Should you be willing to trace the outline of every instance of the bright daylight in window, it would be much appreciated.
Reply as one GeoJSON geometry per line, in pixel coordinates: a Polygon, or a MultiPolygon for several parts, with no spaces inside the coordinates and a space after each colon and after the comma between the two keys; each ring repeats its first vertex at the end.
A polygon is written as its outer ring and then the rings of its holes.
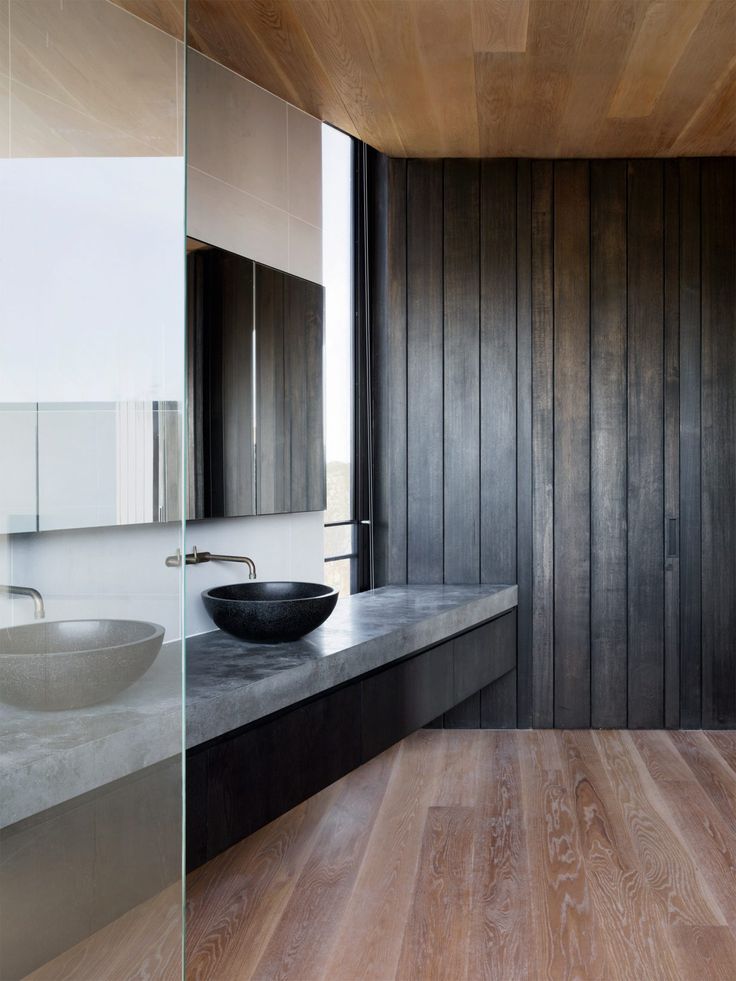
{"type": "Polygon", "coordinates": [[[353,143],[351,138],[325,124],[323,131],[323,274],[325,289],[325,424],[327,479],[327,508],[325,522],[325,581],[345,595],[350,594],[354,576],[356,534],[353,485],[354,462],[353,351],[353,322],[354,312],[353,289],[353,143]]]}

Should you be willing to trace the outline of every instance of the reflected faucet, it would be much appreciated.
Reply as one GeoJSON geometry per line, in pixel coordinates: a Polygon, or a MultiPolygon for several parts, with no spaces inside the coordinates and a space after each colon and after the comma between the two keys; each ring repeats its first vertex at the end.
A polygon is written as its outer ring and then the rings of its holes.
{"type": "Polygon", "coordinates": [[[34,619],[43,619],[45,615],[44,601],[39,591],[32,587],[28,587],[5,585],[0,585],[0,595],[15,596],[26,596],[32,599],[34,604],[34,619]]]}
{"type": "MultiPolygon", "coordinates": [[[[211,561],[241,562],[247,565],[249,569],[249,579],[253,580],[257,578],[256,566],[254,562],[250,557],[244,556],[217,554],[206,551],[199,551],[195,545],[192,552],[186,554],[185,559],[186,564],[199,564],[211,561]]],[[[181,565],[182,557],[181,552],[178,548],[175,555],[167,557],[165,564],[170,567],[177,567],[181,565]]]]}

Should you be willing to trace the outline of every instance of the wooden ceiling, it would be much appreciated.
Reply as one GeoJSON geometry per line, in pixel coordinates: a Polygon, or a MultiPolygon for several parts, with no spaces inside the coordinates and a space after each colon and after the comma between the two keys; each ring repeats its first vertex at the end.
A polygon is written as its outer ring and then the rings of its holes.
{"type": "MultiPolygon", "coordinates": [[[[395,156],[590,157],[715,155],[736,154],[736,0],[188,0],[188,32],[190,45],[308,112],[395,156]]],[[[181,0],[117,0],[121,5],[172,33],[181,32],[181,0]]]]}

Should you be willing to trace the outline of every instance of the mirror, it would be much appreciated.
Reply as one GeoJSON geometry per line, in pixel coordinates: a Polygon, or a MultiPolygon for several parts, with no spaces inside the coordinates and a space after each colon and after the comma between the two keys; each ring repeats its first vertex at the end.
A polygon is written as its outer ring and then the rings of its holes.
{"type": "Polygon", "coordinates": [[[6,459],[13,462],[6,469],[0,482],[0,534],[33,531],[37,530],[37,403],[8,403],[0,405],[0,444],[4,449],[6,459]]]}
{"type": "Polygon", "coordinates": [[[255,514],[255,463],[254,346],[253,261],[188,238],[187,243],[187,357],[188,430],[187,519],[255,514]]]}
{"type": "Polygon", "coordinates": [[[170,521],[179,517],[178,486],[179,409],[177,403],[126,401],[118,402],[73,402],[10,404],[0,405],[0,440],[14,462],[8,479],[4,479],[0,501],[0,533],[15,533],[170,521]]]}
{"type": "Polygon", "coordinates": [[[323,435],[323,319],[324,289],[319,285],[190,238],[187,243],[188,313],[188,519],[324,510],[326,497],[323,435]]]}
{"type": "MultiPolygon", "coordinates": [[[[187,517],[191,519],[323,510],[327,504],[323,436],[323,287],[196,240],[187,239],[187,357],[188,421],[187,517]]],[[[7,403],[0,406],[0,440],[12,450],[13,469],[0,498],[0,532],[10,533],[173,521],[180,518],[179,444],[181,436],[178,402],[147,401],[88,402],[7,403]]]]}

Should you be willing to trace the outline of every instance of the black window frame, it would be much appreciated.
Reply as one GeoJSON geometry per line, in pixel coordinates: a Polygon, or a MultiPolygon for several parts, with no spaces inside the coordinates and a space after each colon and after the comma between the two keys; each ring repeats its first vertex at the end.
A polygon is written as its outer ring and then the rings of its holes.
{"type": "Polygon", "coordinates": [[[351,594],[374,588],[373,549],[372,441],[370,357],[370,298],[368,284],[368,242],[367,145],[345,133],[351,141],[352,167],[353,334],[352,355],[353,418],[352,491],[352,518],[345,520],[325,523],[325,528],[338,527],[353,527],[353,550],[345,554],[325,556],[325,562],[351,560],[351,594]]]}

